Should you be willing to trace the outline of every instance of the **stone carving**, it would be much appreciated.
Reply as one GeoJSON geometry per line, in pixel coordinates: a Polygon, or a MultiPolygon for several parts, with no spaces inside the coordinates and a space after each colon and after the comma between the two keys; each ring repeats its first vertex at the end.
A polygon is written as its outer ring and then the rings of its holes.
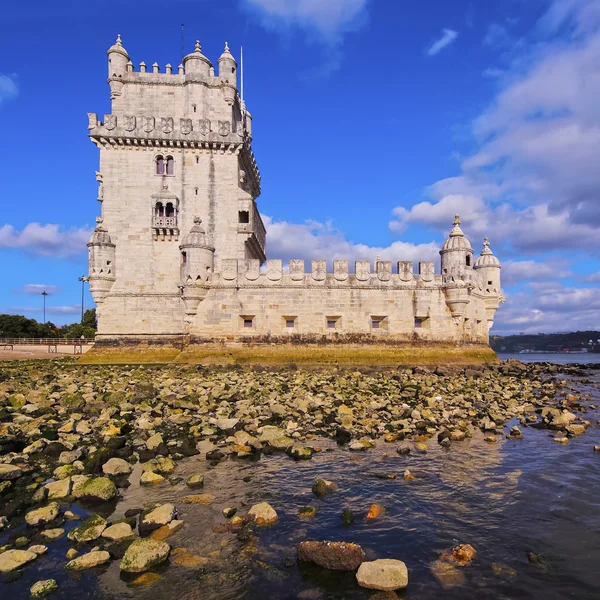
{"type": "Polygon", "coordinates": [[[421,279],[426,282],[430,282],[434,280],[434,262],[419,262],[419,274],[421,279]]]}
{"type": "Polygon", "coordinates": [[[230,134],[231,130],[231,123],[228,121],[219,121],[218,124],[218,133],[222,136],[226,136],[230,134]]]}
{"type": "Polygon", "coordinates": [[[355,262],[356,279],[360,281],[368,281],[370,278],[370,261],[364,260],[360,260],[355,262]]]}
{"type": "Polygon", "coordinates": [[[103,178],[101,172],[97,171],[96,171],[96,180],[98,183],[98,191],[97,200],[101,202],[103,201],[104,192],[103,187],[103,178]]]}
{"type": "Polygon", "coordinates": [[[117,124],[117,116],[112,114],[106,114],[104,117],[104,125],[106,129],[111,130],[116,128],[117,124]]]}
{"type": "Polygon", "coordinates": [[[282,275],[282,260],[278,259],[271,259],[267,261],[267,278],[272,281],[276,281],[281,279],[282,275]]]}
{"type": "Polygon", "coordinates": [[[325,280],[326,276],[326,260],[312,260],[312,278],[317,281],[321,281],[325,280]]]}
{"type": "Polygon", "coordinates": [[[289,271],[290,278],[294,281],[300,281],[304,279],[304,260],[296,259],[292,259],[294,260],[290,260],[289,271]]]}
{"type": "Polygon", "coordinates": [[[143,130],[147,133],[149,133],[153,131],[155,127],[155,118],[153,117],[149,117],[145,116],[143,117],[142,118],[142,126],[143,130]]]}
{"type": "Polygon", "coordinates": [[[200,119],[199,121],[199,125],[198,130],[200,134],[204,136],[208,134],[211,130],[211,123],[209,119],[200,119]]]}
{"type": "Polygon", "coordinates": [[[163,132],[163,133],[168,134],[172,132],[174,128],[174,119],[171,117],[162,117],[161,120],[161,128],[163,132]]]}
{"type": "Polygon", "coordinates": [[[124,116],[124,124],[123,126],[126,131],[131,131],[135,130],[136,126],[136,118],[135,116],[127,115],[129,116],[124,116]]]}
{"type": "Polygon", "coordinates": [[[183,135],[187,135],[191,133],[193,127],[192,124],[192,120],[190,119],[183,119],[183,117],[180,121],[180,128],[181,132],[183,135]]]}
{"type": "Polygon", "coordinates": [[[254,281],[258,279],[260,275],[260,261],[257,259],[248,259],[246,262],[246,271],[245,276],[247,280],[254,281]]]}
{"type": "Polygon", "coordinates": [[[97,127],[98,123],[97,114],[95,113],[87,113],[88,117],[88,129],[92,129],[96,127],[97,127]]]}
{"type": "Polygon", "coordinates": [[[392,276],[392,265],[391,261],[383,261],[379,260],[376,265],[377,276],[380,281],[389,281],[392,276]]]}
{"type": "Polygon", "coordinates": [[[237,278],[238,266],[237,259],[223,259],[222,262],[222,275],[223,279],[228,280],[233,280],[237,278]]]}
{"type": "Polygon", "coordinates": [[[412,261],[398,261],[398,269],[399,279],[404,282],[409,282],[413,280],[413,265],[412,261]]]}
{"type": "Polygon", "coordinates": [[[343,281],[347,280],[348,276],[348,260],[334,260],[333,265],[334,274],[334,278],[338,281],[343,281]]]}

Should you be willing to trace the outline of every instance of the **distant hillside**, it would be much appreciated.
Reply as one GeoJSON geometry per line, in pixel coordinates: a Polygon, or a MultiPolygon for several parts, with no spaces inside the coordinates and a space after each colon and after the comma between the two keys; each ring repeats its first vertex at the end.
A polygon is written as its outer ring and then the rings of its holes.
{"type": "Polygon", "coordinates": [[[595,352],[600,353],[600,331],[579,331],[568,333],[536,334],[526,334],[507,336],[490,336],[490,344],[493,350],[497,352],[519,353],[524,350],[532,351],[553,352],[566,352],[581,351],[585,349],[589,352],[595,352]]]}

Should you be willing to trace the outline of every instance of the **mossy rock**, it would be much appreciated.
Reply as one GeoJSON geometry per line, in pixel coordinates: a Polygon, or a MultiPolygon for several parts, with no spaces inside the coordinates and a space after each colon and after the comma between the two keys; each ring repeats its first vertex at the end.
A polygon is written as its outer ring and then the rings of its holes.
{"type": "Polygon", "coordinates": [[[107,501],[111,500],[117,496],[117,489],[112,480],[106,477],[98,477],[92,478],[74,487],[72,491],[72,496],[77,499],[97,501],[107,501]]]}

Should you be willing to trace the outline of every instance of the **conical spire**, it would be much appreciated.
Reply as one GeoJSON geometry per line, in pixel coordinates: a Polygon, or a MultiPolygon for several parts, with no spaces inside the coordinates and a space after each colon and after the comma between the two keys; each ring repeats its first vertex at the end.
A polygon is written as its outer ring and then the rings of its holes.
{"type": "Polygon", "coordinates": [[[107,53],[111,53],[116,52],[122,54],[128,58],[129,58],[129,56],[122,43],[121,36],[119,33],[115,42],[108,50],[107,53]]]}
{"type": "Polygon", "coordinates": [[[475,263],[475,268],[495,266],[493,267],[500,267],[500,263],[497,257],[493,255],[493,253],[490,247],[489,239],[485,236],[483,243],[483,247],[481,252],[475,263]]]}
{"type": "Polygon", "coordinates": [[[455,216],[453,223],[453,228],[450,233],[450,237],[454,237],[459,236],[464,237],[464,233],[460,227],[461,222],[460,217],[458,213],[456,213],[455,216]]]}

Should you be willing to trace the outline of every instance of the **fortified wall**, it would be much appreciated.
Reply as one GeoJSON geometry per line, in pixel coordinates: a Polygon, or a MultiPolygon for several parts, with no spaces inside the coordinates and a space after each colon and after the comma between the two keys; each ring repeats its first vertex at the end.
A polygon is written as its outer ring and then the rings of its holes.
{"type": "Polygon", "coordinates": [[[175,71],[168,64],[163,73],[155,62],[150,73],[143,62],[136,72],[120,38],[108,51],[112,111],[101,120],[93,113],[89,113],[89,135],[100,151],[100,168],[97,174],[101,217],[89,243],[89,285],[98,309],[98,341],[110,344],[133,341],[167,343],[320,341],[341,342],[409,342],[420,341],[485,344],[501,297],[500,262],[491,252],[487,238],[477,261],[456,217],[451,231],[441,250],[441,273],[436,275],[433,262],[420,262],[416,273],[412,261],[334,261],[318,260],[290,260],[266,259],[266,232],[255,201],[260,193],[260,175],[251,149],[252,133],[251,116],[237,90],[237,64],[227,46],[219,59],[218,76],[198,44],[175,71]]]}

